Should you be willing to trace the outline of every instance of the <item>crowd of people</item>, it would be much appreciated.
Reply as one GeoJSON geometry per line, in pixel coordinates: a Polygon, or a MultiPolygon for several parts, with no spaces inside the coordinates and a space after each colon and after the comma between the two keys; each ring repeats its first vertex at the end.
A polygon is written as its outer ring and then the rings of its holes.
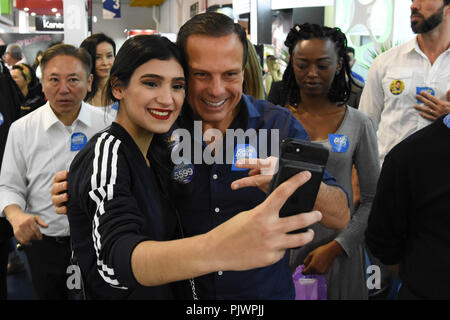
{"type": "Polygon", "coordinates": [[[384,279],[399,278],[400,286],[390,280],[382,285],[400,299],[450,299],[449,255],[450,157],[450,5],[449,0],[415,1],[411,5],[411,29],[417,34],[411,41],[390,50],[376,58],[365,80],[353,74],[354,52],[347,44],[346,35],[339,29],[310,23],[294,24],[284,42],[289,51],[289,63],[282,75],[274,56],[267,57],[272,70],[264,82],[261,63],[243,28],[223,13],[209,12],[195,15],[180,28],[175,44],[160,35],[140,35],[130,38],[116,51],[115,41],[101,32],[84,39],[79,48],[65,44],[53,45],[36,58],[34,66],[27,65],[17,45],[7,45],[0,66],[0,83],[5,102],[0,111],[1,148],[0,195],[0,298],[7,299],[6,279],[8,256],[14,254],[13,235],[26,255],[35,292],[40,299],[267,299],[288,300],[297,298],[293,274],[300,265],[305,276],[324,276],[327,300],[367,300],[373,294],[367,284],[367,269],[371,263],[380,267],[384,279]],[[266,172],[267,162],[276,167],[280,141],[288,137],[310,141],[329,150],[329,157],[313,210],[282,218],[278,214],[289,196],[312,177],[309,171],[300,172],[267,194],[274,171],[266,172]],[[73,265],[80,269],[81,286],[75,290],[67,285],[68,269],[73,265]],[[233,133],[246,131],[242,142],[233,133]],[[174,161],[174,154],[182,155],[182,161],[174,161]],[[307,232],[290,232],[307,227],[307,232]]]}

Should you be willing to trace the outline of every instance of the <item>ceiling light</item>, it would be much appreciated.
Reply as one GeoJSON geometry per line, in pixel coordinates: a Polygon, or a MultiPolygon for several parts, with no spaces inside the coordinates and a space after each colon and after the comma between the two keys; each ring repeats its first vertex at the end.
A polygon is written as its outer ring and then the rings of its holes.
{"type": "Polygon", "coordinates": [[[37,13],[33,12],[32,11],[31,16],[36,16],[36,14],[37,13]]]}
{"type": "Polygon", "coordinates": [[[25,6],[24,11],[28,12],[29,10],[30,9],[26,7],[25,6]]]}
{"type": "Polygon", "coordinates": [[[57,8],[53,8],[50,10],[54,13],[56,13],[58,11],[57,8]]]}

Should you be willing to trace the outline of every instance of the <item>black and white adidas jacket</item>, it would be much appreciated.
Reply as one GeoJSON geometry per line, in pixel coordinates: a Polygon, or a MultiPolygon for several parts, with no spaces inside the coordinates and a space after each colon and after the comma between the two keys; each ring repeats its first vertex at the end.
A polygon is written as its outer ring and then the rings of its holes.
{"type": "Polygon", "coordinates": [[[112,123],[111,127],[95,135],[78,154],[73,161],[69,173],[69,191],[68,215],[74,252],[82,273],[87,297],[93,299],[171,299],[176,298],[174,286],[178,291],[179,285],[166,285],[151,287],[142,287],[134,278],[131,266],[131,255],[135,247],[142,241],[149,240],[164,241],[174,239],[177,233],[177,222],[175,213],[165,207],[166,203],[161,200],[161,192],[152,168],[147,167],[145,159],[132,138],[118,123],[112,123]]]}

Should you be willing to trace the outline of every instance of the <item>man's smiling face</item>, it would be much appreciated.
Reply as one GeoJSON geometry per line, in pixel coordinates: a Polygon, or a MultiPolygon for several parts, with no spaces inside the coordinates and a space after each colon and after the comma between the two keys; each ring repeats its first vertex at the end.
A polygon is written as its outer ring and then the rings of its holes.
{"type": "Polygon", "coordinates": [[[244,48],[236,33],[221,37],[214,37],[203,35],[192,35],[188,37],[186,48],[189,68],[189,72],[187,96],[188,101],[196,116],[200,117],[204,124],[210,125],[216,128],[226,129],[231,123],[238,111],[238,105],[242,96],[242,88],[244,76],[243,67],[243,56],[244,48]]]}

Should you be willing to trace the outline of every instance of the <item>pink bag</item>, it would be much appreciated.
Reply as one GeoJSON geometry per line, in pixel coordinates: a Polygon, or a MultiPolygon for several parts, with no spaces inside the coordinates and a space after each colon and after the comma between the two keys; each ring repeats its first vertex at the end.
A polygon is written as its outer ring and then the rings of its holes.
{"type": "Polygon", "coordinates": [[[304,268],[304,265],[299,265],[296,269],[293,275],[293,279],[296,293],[295,300],[327,300],[327,294],[326,279],[325,275],[303,275],[302,272],[304,268]]]}

